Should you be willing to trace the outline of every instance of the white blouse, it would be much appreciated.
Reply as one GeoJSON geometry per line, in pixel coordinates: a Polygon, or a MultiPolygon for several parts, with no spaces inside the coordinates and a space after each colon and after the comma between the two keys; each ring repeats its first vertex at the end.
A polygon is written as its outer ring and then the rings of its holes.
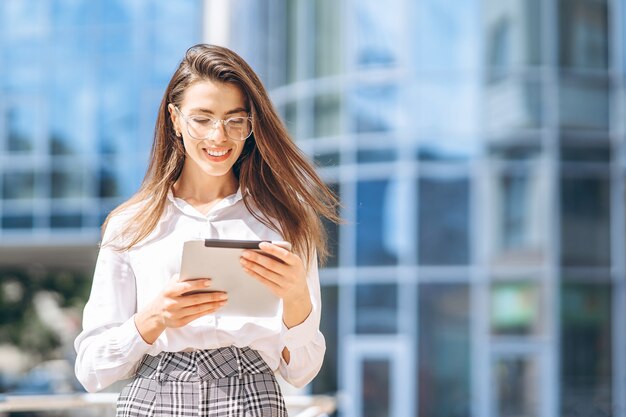
{"type": "Polygon", "coordinates": [[[282,306],[274,318],[219,317],[219,312],[202,317],[180,328],[167,328],[153,344],[146,343],[138,332],[134,323],[134,314],[148,305],[160,292],[165,283],[180,271],[183,241],[208,238],[262,240],[284,240],[281,236],[253,217],[244,205],[240,191],[223,199],[204,216],[184,200],[174,197],[170,190],[162,218],[153,232],[139,244],[127,251],[119,251],[114,248],[121,243],[119,235],[127,219],[135,212],[132,208],[112,218],[103,237],[103,244],[113,240],[113,244],[102,245],[97,260],[90,297],[84,309],[83,330],[74,342],[77,355],[75,371],[79,380],[89,392],[98,391],[119,380],[133,376],[144,354],[156,356],[161,352],[173,352],[198,349],[210,349],[228,346],[249,347],[258,351],[270,368],[280,373],[286,381],[297,387],[302,387],[313,379],[321,367],[325,350],[325,340],[319,329],[321,304],[319,277],[316,256],[309,266],[307,278],[313,309],[304,322],[289,329],[282,322],[282,306]],[[286,364],[281,354],[285,346],[290,352],[290,363],[286,364]]]}

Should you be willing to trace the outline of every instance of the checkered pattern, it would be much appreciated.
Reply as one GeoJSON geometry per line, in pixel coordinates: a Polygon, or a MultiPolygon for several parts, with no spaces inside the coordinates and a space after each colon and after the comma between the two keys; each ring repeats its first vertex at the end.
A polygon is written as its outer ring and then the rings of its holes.
{"type": "Polygon", "coordinates": [[[117,402],[117,417],[162,417],[166,416],[187,417],[286,417],[287,413],[281,391],[272,371],[256,351],[249,348],[226,347],[217,349],[188,352],[164,352],[155,357],[146,355],[141,363],[134,380],[122,390],[117,402]]]}

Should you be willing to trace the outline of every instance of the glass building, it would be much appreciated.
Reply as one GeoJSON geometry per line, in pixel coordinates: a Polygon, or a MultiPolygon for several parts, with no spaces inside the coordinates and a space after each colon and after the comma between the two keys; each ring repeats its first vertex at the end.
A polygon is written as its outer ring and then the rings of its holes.
{"type": "Polygon", "coordinates": [[[443,416],[626,416],[625,173],[626,1],[620,0],[407,0],[375,1],[235,0],[221,17],[230,23],[228,45],[241,52],[262,75],[294,138],[319,165],[322,176],[341,196],[345,225],[329,228],[336,256],[323,271],[324,329],[328,345],[327,362],[312,388],[313,392],[341,392],[341,416],[443,416]]]}
{"type": "Polygon", "coordinates": [[[339,393],[341,417],[481,417],[626,416],[626,192],[626,0],[176,0],[4,0],[0,2],[0,267],[37,261],[47,267],[91,270],[101,221],[111,209],[137,189],[145,170],[157,106],[166,84],[185,48],[201,40],[224,43],[242,54],[260,74],[298,144],[318,163],[321,175],[341,197],[345,224],[328,227],[335,256],[322,271],[323,327],[328,347],[324,368],[310,387],[312,393],[339,393]]]}
{"type": "Polygon", "coordinates": [[[65,258],[70,247],[78,265],[84,259],[93,267],[100,226],[107,213],[136,190],[143,176],[152,140],[156,111],[168,81],[185,50],[202,39],[202,2],[198,0],[170,1],[118,0],[74,1],[5,0],[0,3],[0,248],[0,261],[7,262],[23,257],[54,263],[59,256],[65,258]],[[28,247],[28,251],[14,249],[28,247]]]}

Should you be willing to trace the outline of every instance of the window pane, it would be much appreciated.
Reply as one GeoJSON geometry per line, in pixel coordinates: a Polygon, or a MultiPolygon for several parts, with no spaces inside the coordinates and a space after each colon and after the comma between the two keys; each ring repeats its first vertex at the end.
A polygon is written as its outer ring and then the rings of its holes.
{"type": "Polygon", "coordinates": [[[55,168],[51,174],[51,198],[77,198],[82,197],[85,193],[83,187],[84,181],[86,180],[85,175],[82,169],[78,169],[70,171],[65,169],[55,168]]]}
{"type": "Polygon", "coordinates": [[[454,179],[421,178],[419,182],[419,263],[425,265],[460,265],[469,263],[469,182],[466,178],[454,179]]]}
{"type": "Polygon", "coordinates": [[[599,143],[595,146],[588,146],[590,145],[587,141],[581,144],[577,143],[568,143],[564,142],[561,147],[560,155],[562,162],[603,163],[609,165],[611,158],[611,151],[610,146],[607,142],[606,144],[599,143]]]}
{"type": "Polygon", "coordinates": [[[398,289],[396,284],[360,284],[356,286],[356,332],[366,334],[383,334],[396,333],[397,329],[397,317],[398,289]]]}
{"type": "Polygon", "coordinates": [[[384,2],[376,0],[362,0],[351,4],[355,11],[348,16],[355,19],[352,26],[356,32],[353,37],[355,44],[353,48],[355,55],[356,65],[360,67],[375,66],[389,66],[397,63],[401,55],[400,48],[402,44],[402,34],[401,29],[403,25],[397,23],[403,21],[402,4],[399,0],[384,2]]]}
{"type": "Polygon", "coordinates": [[[82,216],[79,212],[75,214],[52,214],[50,217],[50,227],[58,229],[63,228],[80,228],[82,225],[82,216]]]}
{"type": "Polygon", "coordinates": [[[138,116],[137,111],[139,107],[137,89],[137,82],[135,78],[135,66],[132,56],[123,56],[112,62],[106,62],[101,66],[99,76],[100,88],[98,96],[99,104],[97,114],[97,135],[98,147],[103,154],[118,154],[126,155],[138,152],[137,146],[140,142],[136,140],[138,127],[138,116]]]}
{"type": "Polygon", "coordinates": [[[299,34],[298,15],[298,9],[304,6],[305,2],[291,1],[285,1],[286,27],[286,32],[287,32],[285,41],[286,57],[286,66],[285,70],[287,75],[287,84],[297,81],[298,75],[299,43],[301,43],[299,34]]]}
{"type": "Polygon", "coordinates": [[[537,360],[530,358],[503,358],[498,360],[494,365],[494,382],[497,398],[496,406],[497,408],[496,415],[502,417],[539,417],[539,372],[537,360]]]}
{"type": "MultiPolygon", "coordinates": [[[[357,151],[356,159],[358,163],[377,162],[390,162],[394,161],[398,159],[398,157],[396,149],[385,148],[383,149],[367,149],[366,146],[368,145],[361,145],[357,151]]],[[[360,166],[359,169],[363,169],[360,166]]]]}
{"type": "MultiPolygon", "coordinates": [[[[479,68],[480,62],[480,55],[475,52],[481,48],[482,41],[481,37],[483,20],[482,10],[490,10],[490,7],[481,8],[479,0],[458,1],[454,0],[420,0],[422,1],[407,2],[415,12],[411,14],[411,18],[408,22],[411,35],[411,44],[416,49],[414,66],[421,71],[444,70],[469,70],[479,68]]],[[[381,7],[387,6],[385,2],[380,2],[381,7]]],[[[399,23],[397,27],[403,27],[399,23]]]]}
{"type": "Polygon", "coordinates": [[[486,221],[489,226],[488,237],[492,265],[541,265],[546,259],[546,253],[547,201],[544,197],[547,185],[546,173],[540,164],[532,163],[516,169],[503,172],[492,176],[490,182],[490,207],[491,211],[486,221]]]}
{"type": "Polygon", "coordinates": [[[316,166],[325,167],[334,167],[339,166],[340,162],[340,152],[325,152],[323,153],[314,153],[314,162],[316,166]]]}
{"type": "MultiPolygon", "coordinates": [[[[327,243],[329,251],[329,256],[325,265],[325,267],[337,267],[339,263],[340,255],[339,235],[340,231],[339,225],[324,218],[322,220],[327,236],[327,243]]],[[[340,199],[340,189],[339,184],[335,183],[336,184],[327,184],[333,193],[340,199]]]]}
{"type": "Polygon", "coordinates": [[[611,257],[610,232],[610,190],[608,178],[570,178],[564,177],[561,181],[561,201],[562,213],[561,236],[561,261],[564,266],[609,266],[611,257]]]}
{"type": "Polygon", "coordinates": [[[468,286],[463,284],[421,284],[419,288],[418,338],[419,346],[418,392],[419,417],[464,417],[470,415],[471,404],[470,389],[470,303],[468,286]]]}
{"type": "Polygon", "coordinates": [[[498,282],[491,285],[491,328],[492,334],[499,335],[531,335],[540,333],[542,311],[542,306],[540,301],[541,293],[541,286],[535,283],[525,282],[498,282]]]}
{"type": "Polygon", "coordinates": [[[563,76],[560,81],[559,100],[560,125],[564,128],[577,129],[597,129],[608,130],[609,126],[609,88],[607,78],[588,78],[573,76],[563,76]]]}
{"type": "Polygon", "coordinates": [[[491,76],[498,74],[504,75],[521,67],[541,65],[541,38],[542,30],[541,26],[540,9],[541,5],[540,0],[488,0],[485,9],[487,24],[487,56],[488,64],[491,70],[491,76]]]}
{"type": "Polygon", "coordinates": [[[560,65],[566,67],[589,69],[607,69],[608,57],[608,19],[607,2],[603,0],[590,1],[586,0],[560,0],[558,9],[560,29],[559,33],[560,47],[560,65]]]}
{"type": "Polygon", "coordinates": [[[363,361],[362,390],[361,396],[362,417],[388,417],[390,414],[390,385],[391,367],[388,360],[379,360],[369,359],[363,361]]]}
{"type": "Polygon", "coordinates": [[[562,286],[561,307],[561,387],[561,398],[562,416],[577,413],[584,416],[603,415],[612,407],[612,359],[611,288],[610,284],[583,284],[569,283],[562,286]]]}
{"type": "Polygon", "coordinates": [[[401,229],[406,227],[406,221],[398,217],[400,188],[388,180],[360,181],[357,186],[357,239],[356,243],[357,249],[357,265],[388,265],[397,263],[400,240],[403,234],[401,229]]]}
{"type": "Polygon", "coordinates": [[[396,86],[384,85],[376,86],[362,86],[353,91],[350,97],[350,104],[349,109],[354,131],[361,133],[387,132],[395,130],[401,125],[399,119],[400,113],[398,104],[398,91],[396,86]]]}
{"type": "Polygon", "coordinates": [[[31,152],[34,150],[37,131],[37,127],[42,124],[40,110],[35,102],[30,101],[19,103],[9,106],[6,112],[7,137],[6,150],[9,152],[31,152]]]}
{"type": "Polygon", "coordinates": [[[114,170],[110,167],[104,165],[100,167],[99,185],[99,189],[98,196],[103,198],[120,196],[120,189],[118,181],[118,176],[114,170]]]}
{"type": "Polygon", "coordinates": [[[33,228],[34,223],[34,219],[33,215],[27,214],[13,215],[7,214],[2,216],[2,229],[29,229],[33,228]]]}
{"type": "Polygon", "coordinates": [[[35,175],[33,171],[28,171],[24,172],[5,172],[3,175],[3,183],[2,192],[3,199],[32,199],[35,194],[35,175]]]}
{"type": "Polygon", "coordinates": [[[506,134],[513,130],[523,130],[540,128],[542,124],[543,105],[541,84],[537,81],[519,76],[509,77],[490,80],[485,86],[485,118],[486,130],[493,135],[506,134]]]}
{"type": "MultiPolygon", "coordinates": [[[[341,15],[338,5],[335,0],[318,0],[314,2],[315,20],[315,76],[318,78],[338,74],[341,70],[342,56],[343,48],[341,40],[341,15]]],[[[292,3],[288,0],[287,3],[292,3]]]]}
{"type": "Polygon", "coordinates": [[[61,52],[53,64],[50,73],[51,83],[47,97],[50,114],[49,150],[52,155],[67,155],[90,152],[94,146],[93,142],[97,134],[97,112],[96,88],[94,80],[94,74],[95,70],[92,55],[81,49],[69,48],[61,52]]]}
{"type": "Polygon", "coordinates": [[[341,117],[341,103],[339,94],[329,94],[325,95],[316,96],[314,102],[314,133],[315,137],[322,137],[338,135],[341,133],[340,125],[341,117]]]}
{"type": "Polygon", "coordinates": [[[408,110],[410,118],[407,122],[406,129],[428,139],[429,135],[436,139],[428,145],[456,149],[456,152],[473,153],[477,145],[469,141],[479,130],[480,110],[479,81],[478,77],[422,77],[417,85],[409,86],[411,93],[408,99],[410,104],[408,110]],[[448,139],[450,143],[438,144],[439,140],[448,139]],[[454,115],[454,122],[451,124],[451,115],[454,115]],[[463,137],[466,141],[460,141],[463,137]]]}
{"type": "Polygon", "coordinates": [[[320,329],[325,338],[326,344],[326,350],[323,365],[320,371],[311,384],[313,394],[336,394],[338,387],[338,335],[338,303],[339,293],[337,285],[322,285],[321,290],[323,305],[321,316],[320,329]]]}

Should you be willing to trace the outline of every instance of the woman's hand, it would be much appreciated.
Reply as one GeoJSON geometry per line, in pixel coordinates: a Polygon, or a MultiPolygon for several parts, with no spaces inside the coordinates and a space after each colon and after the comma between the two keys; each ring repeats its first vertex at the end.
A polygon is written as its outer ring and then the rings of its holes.
{"type": "Polygon", "coordinates": [[[223,292],[207,292],[192,294],[188,293],[200,290],[206,290],[211,284],[211,279],[201,279],[190,281],[178,281],[177,277],[173,277],[166,285],[159,295],[143,310],[135,315],[135,324],[141,336],[147,343],[152,344],[167,327],[175,328],[181,327],[205,315],[213,313],[227,303],[227,294],[223,292]]]}
{"type": "Polygon", "coordinates": [[[264,242],[258,247],[268,254],[274,256],[277,260],[258,252],[247,250],[242,253],[241,264],[245,271],[265,285],[277,296],[283,300],[283,321],[288,328],[295,326],[303,322],[308,316],[312,309],[309,290],[306,278],[306,271],[302,259],[294,253],[271,243],[264,242]]]}

